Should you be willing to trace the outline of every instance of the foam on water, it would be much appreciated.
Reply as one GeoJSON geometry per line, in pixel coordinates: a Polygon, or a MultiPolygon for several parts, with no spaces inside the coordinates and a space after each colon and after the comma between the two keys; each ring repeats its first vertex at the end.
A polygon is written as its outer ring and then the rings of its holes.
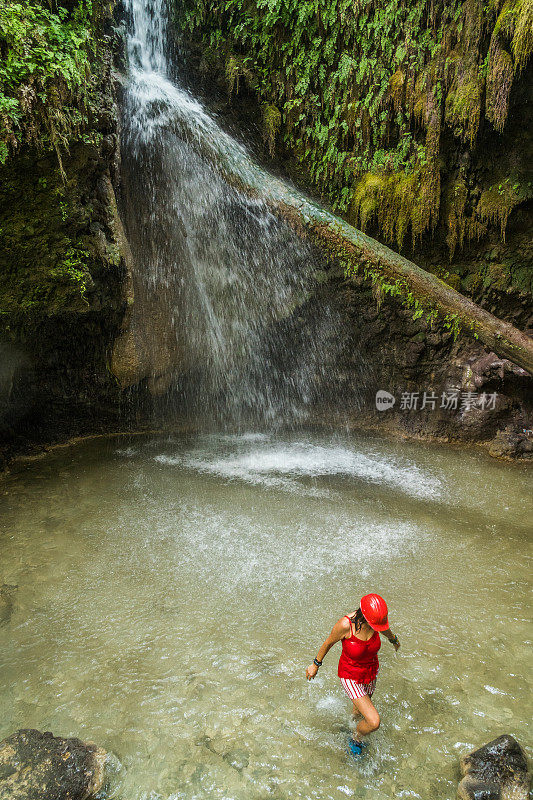
{"type": "Polygon", "coordinates": [[[219,476],[231,480],[242,480],[256,485],[328,497],[329,489],[303,483],[301,479],[334,476],[342,476],[393,488],[408,495],[439,498],[443,495],[442,481],[436,476],[422,469],[406,458],[394,458],[373,451],[364,452],[338,444],[322,445],[306,441],[272,441],[271,437],[253,433],[239,436],[227,436],[212,440],[235,446],[220,456],[217,450],[200,447],[189,453],[155,455],[155,460],[164,465],[184,467],[219,476]],[[260,441],[262,447],[247,447],[247,445],[260,441]]]}

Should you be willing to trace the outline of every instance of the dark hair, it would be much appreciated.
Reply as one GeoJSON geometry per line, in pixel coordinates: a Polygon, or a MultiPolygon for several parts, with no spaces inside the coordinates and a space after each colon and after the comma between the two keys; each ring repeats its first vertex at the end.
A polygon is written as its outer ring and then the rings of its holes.
{"type": "Polygon", "coordinates": [[[366,620],[360,608],[358,608],[353,617],[350,618],[350,620],[354,625],[356,632],[359,631],[363,624],[366,620]]]}

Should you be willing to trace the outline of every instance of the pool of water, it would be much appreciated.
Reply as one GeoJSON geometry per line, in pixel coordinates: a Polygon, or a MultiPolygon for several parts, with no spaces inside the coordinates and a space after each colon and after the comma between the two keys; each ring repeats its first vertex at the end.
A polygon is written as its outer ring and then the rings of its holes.
{"type": "Polygon", "coordinates": [[[528,645],[533,505],[530,473],[522,468],[499,464],[478,453],[362,437],[301,433],[293,435],[217,435],[96,440],[53,452],[44,459],[21,466],[0,484],[0,583],[16,585],[12,611],[0,625],[0,739],[20,727],[36,727],[96,741],[117,756],[110,795],[121,800],[254,800],[295,798],[454,798],[461,752],[510,731],[525,745],[532,710],[528,645]],[[335,676],[340,646],[330,652],[315,682],[308,684],[303,673],[335,621],[372,590],[383,594],[389,603],[391,626],[403,643],[399,654],[383,639],[378,687],[374,698],[383,720],[363,760],[356,763],[346,753],[350,706],[335,676]]]}

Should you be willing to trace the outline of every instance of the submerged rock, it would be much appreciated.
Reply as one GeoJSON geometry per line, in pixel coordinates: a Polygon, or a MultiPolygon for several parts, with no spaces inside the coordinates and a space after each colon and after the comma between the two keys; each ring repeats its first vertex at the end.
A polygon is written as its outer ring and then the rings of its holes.
{"type": "Polygon", "coordinates": [[[527,800],[529,793],[530,778],[525,754],[518,742],[511,735],[503,735],[476,750],[462,757],[460,764],[463,777],[458,788],[458,799],[463,800],[512,800],[527,800]]]}
{"type": "Polygon", "coordinates": [[[0,742],[0,800],[90,800],[102,789],[104,782],[104,770],[106,759],[106,752],[92,743],[86,743],[76,738],[67,739],[55,737],[52,733],[29,729],[19,731],[0,742]]]}
{"type": "Polygon", "coordinates": [[[232,766],[236,771],[240,772],[249,765],[249,755],[248,751],[242,748],[236,748],[224,753],[223,758],[226,762],[232,766]]]}
{"type": "Polygon", "coordinates": [[[18,587],[16,585],[2,584],[0,587],[0,625],[8,623],[14,610],[14,596],[18,587]]]}

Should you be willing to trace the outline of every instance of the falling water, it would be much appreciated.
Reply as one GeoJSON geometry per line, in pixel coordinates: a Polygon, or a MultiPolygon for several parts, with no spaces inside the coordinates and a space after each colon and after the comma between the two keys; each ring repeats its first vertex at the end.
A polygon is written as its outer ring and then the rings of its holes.
{"type": "Polygon", "coordinates": [[[242,146],[225,133],[190,94],[171,81],[165,47],[165,10],[163,0],[126,0],[129,27],[128,50],[130,72],[123,109],[123,204],[127,231],[137,267],[136,303],[142,310],[138,324],[148,333],[152,376],[165,375],[164,386],[180,387],[179,401],[209,421],[229,421],[233,424],[288,422],[301,419],[316,396],[327,370],[326,341],[335,319],[328,308],[304,319],[299,310],[311,293],[316,265],[310,248],[284,223],[272,214],[262,199],[248,197],[226,181],[216,163],[231,163],[233,173],[249,176],[258,169],[242,146]]]}

